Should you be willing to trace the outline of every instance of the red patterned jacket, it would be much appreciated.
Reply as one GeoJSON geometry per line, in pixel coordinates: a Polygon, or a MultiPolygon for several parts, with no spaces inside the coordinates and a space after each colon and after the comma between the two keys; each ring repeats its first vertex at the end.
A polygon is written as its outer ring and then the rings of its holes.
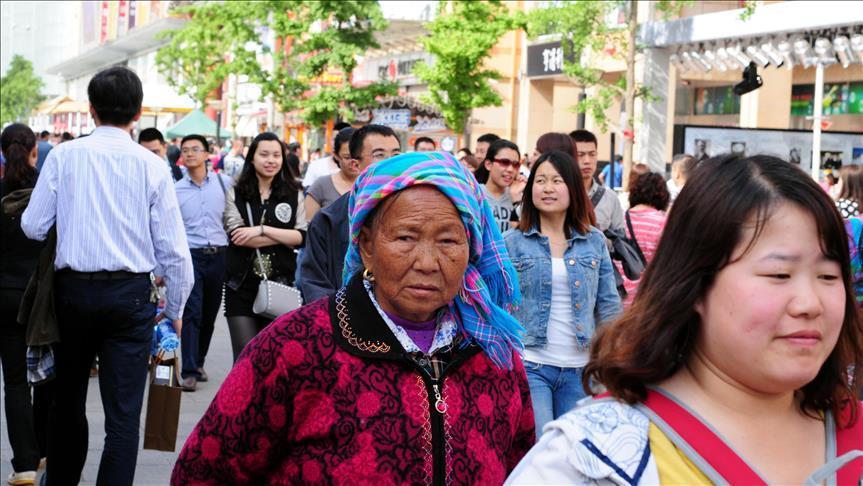
{"type": "Polygon", "coordinates": [[[186,443],[173,470],[172,485],[263,484],[333,484],[381,486],[395,484],[500,484],[535,442],[534,420],[525,372],[518,357],[512,371],[499,369],[473,344],[452,349],[438,380],[405,352],[373,306],[358,278],[348,286],[329,299],[322,299],[277,319],[250,342],[186,443]]]}

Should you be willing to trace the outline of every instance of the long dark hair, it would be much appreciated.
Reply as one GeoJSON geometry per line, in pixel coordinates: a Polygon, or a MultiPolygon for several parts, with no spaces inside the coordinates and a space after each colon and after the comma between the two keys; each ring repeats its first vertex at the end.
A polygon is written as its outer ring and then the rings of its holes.
{"type": "Polygon", "coordinates": [[[19,123],[14,123],[5,128],[0,135],[0,147],[6,160],[6,164],[4,172],[4,180],[6,191],[9,192],[34,185],[39,172],[29,164],[29,157],[36,144],[36,138],[34,132],[26,125],[19,123]]]}
{"type": "Polygon", "coordinates": [[[270,132],[264,132],[256,136],[252,142],[245,158],[245,162],[237,183],[237,192],[247,200],[253,199],[259,195],[258,179],[253,162],[255,153],[261,141],[277,141],[282,154],[282,166],[279,172],[273,179],[271,190],[271,195],[277,197],[286,197],[293,191],[298,191],[302,189],[297,179],[297,175],[289,161],[285,147],[277,135],[270,132]]]}
{"type": "Polygon", "coordinates": [[[493,161],[499,151],[506,148],[514,150],[518,155],[519,161],[521,158],[521,154],[517,145],[509,140],[503,139],[498,139],[491,143],[486,153],[484,160],[479,161],[479,165],[474,174],[478,182],[481,184],[487,183],[489,176],[489,171],[485,167],[485,161],[493,161]]]}
{"type": "Polygon", "coordinates": [[[583,235],[587,233],[591,225],[595,225],[595,215],[583,184],[580,179],[576,177],[574,169],[575,162],[571,155],[557,150],[552,150],[544,153],[539,157],[532,168],[523,193],[522,204],[522,210],[518,228],[523,232],[529,232],[534,226],[541,232],[540,221],[540,214],[533,201],[532,193],[537,170],[544,163],[550,163],[560,175],[568,187],[570,203],[564,221],[564,232],[569,239],[573,230],[583,235]]]}
{"type": "MultiPolygon", "coordinates": [[[[732,254],[740,244],[754,245],[775,208],[782,203],[791,203],[813,216],[824,256],[839,264],[846,294],[843,323],[837,343],[814,380],[798,390],[802,412],[812,415],[813,411],[831,410],[837,418],[846,404],[856,399],[863,375],[863,333],[855,305],[850,272],[848,239],[843,220],[829,196],[798,167],[771,156],[722,155],[701,162],[675,202],[653,259],[643,275],[633,305],[615,322],[599,331],[590,352],[591,358],[582,377],[587,390],[592,382],[600,382],[614,397],[633,403],[644,400],[647,386],[671,377],[690,359],[702,322],[695,308],[711,287],[719,271],[731,262],[732,254]],[[748,243],[741,240],[746,224],[752,218],[756,219],[754,235],[748,243]]],[[[852,411],[851,424],[856,419],[852,411]]]]}

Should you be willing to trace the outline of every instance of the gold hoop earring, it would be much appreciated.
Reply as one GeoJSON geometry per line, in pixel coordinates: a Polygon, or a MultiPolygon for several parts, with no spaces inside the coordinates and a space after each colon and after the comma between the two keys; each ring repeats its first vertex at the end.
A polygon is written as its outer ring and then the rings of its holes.
{"type": "Polygon", "coordinates": [[[367,268],[363,270],[363,279],[369,282],[369,283],[373,283],[375,282],[375,278],[372,272],[367,268]]]}

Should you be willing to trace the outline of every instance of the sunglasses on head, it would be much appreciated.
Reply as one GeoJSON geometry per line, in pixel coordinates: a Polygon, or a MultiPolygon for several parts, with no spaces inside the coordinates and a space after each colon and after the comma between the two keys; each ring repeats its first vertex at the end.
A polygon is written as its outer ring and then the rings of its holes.
{"type": "Polygon", "coordinates": [[[511,166],[517,169],[520,167],[521,163],[519,160],[514,160],[502,158],[493,158],[493,162],[498,164],[505,168],[511,166]]]}

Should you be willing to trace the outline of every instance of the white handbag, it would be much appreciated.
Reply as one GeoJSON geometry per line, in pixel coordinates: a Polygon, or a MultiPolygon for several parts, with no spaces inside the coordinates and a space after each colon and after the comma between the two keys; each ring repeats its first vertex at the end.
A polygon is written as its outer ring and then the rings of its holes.
{"type": "MultiPolygon", "coordinates": [[[[282,315],[293,311],[302,306],[302,297],[300,291],[293,287],[287,285],[272,281],[267,278],[260,250],[255,248],[257,262],[260,267],[262,279],[259,285],[256,297],[251,310],[256,314],[270,319],[274,319],[282,315]]],[[[249,223],[253,225],[252,213],[250,205],[246,202],[246,207],[249,219],[249,223]]]]}

